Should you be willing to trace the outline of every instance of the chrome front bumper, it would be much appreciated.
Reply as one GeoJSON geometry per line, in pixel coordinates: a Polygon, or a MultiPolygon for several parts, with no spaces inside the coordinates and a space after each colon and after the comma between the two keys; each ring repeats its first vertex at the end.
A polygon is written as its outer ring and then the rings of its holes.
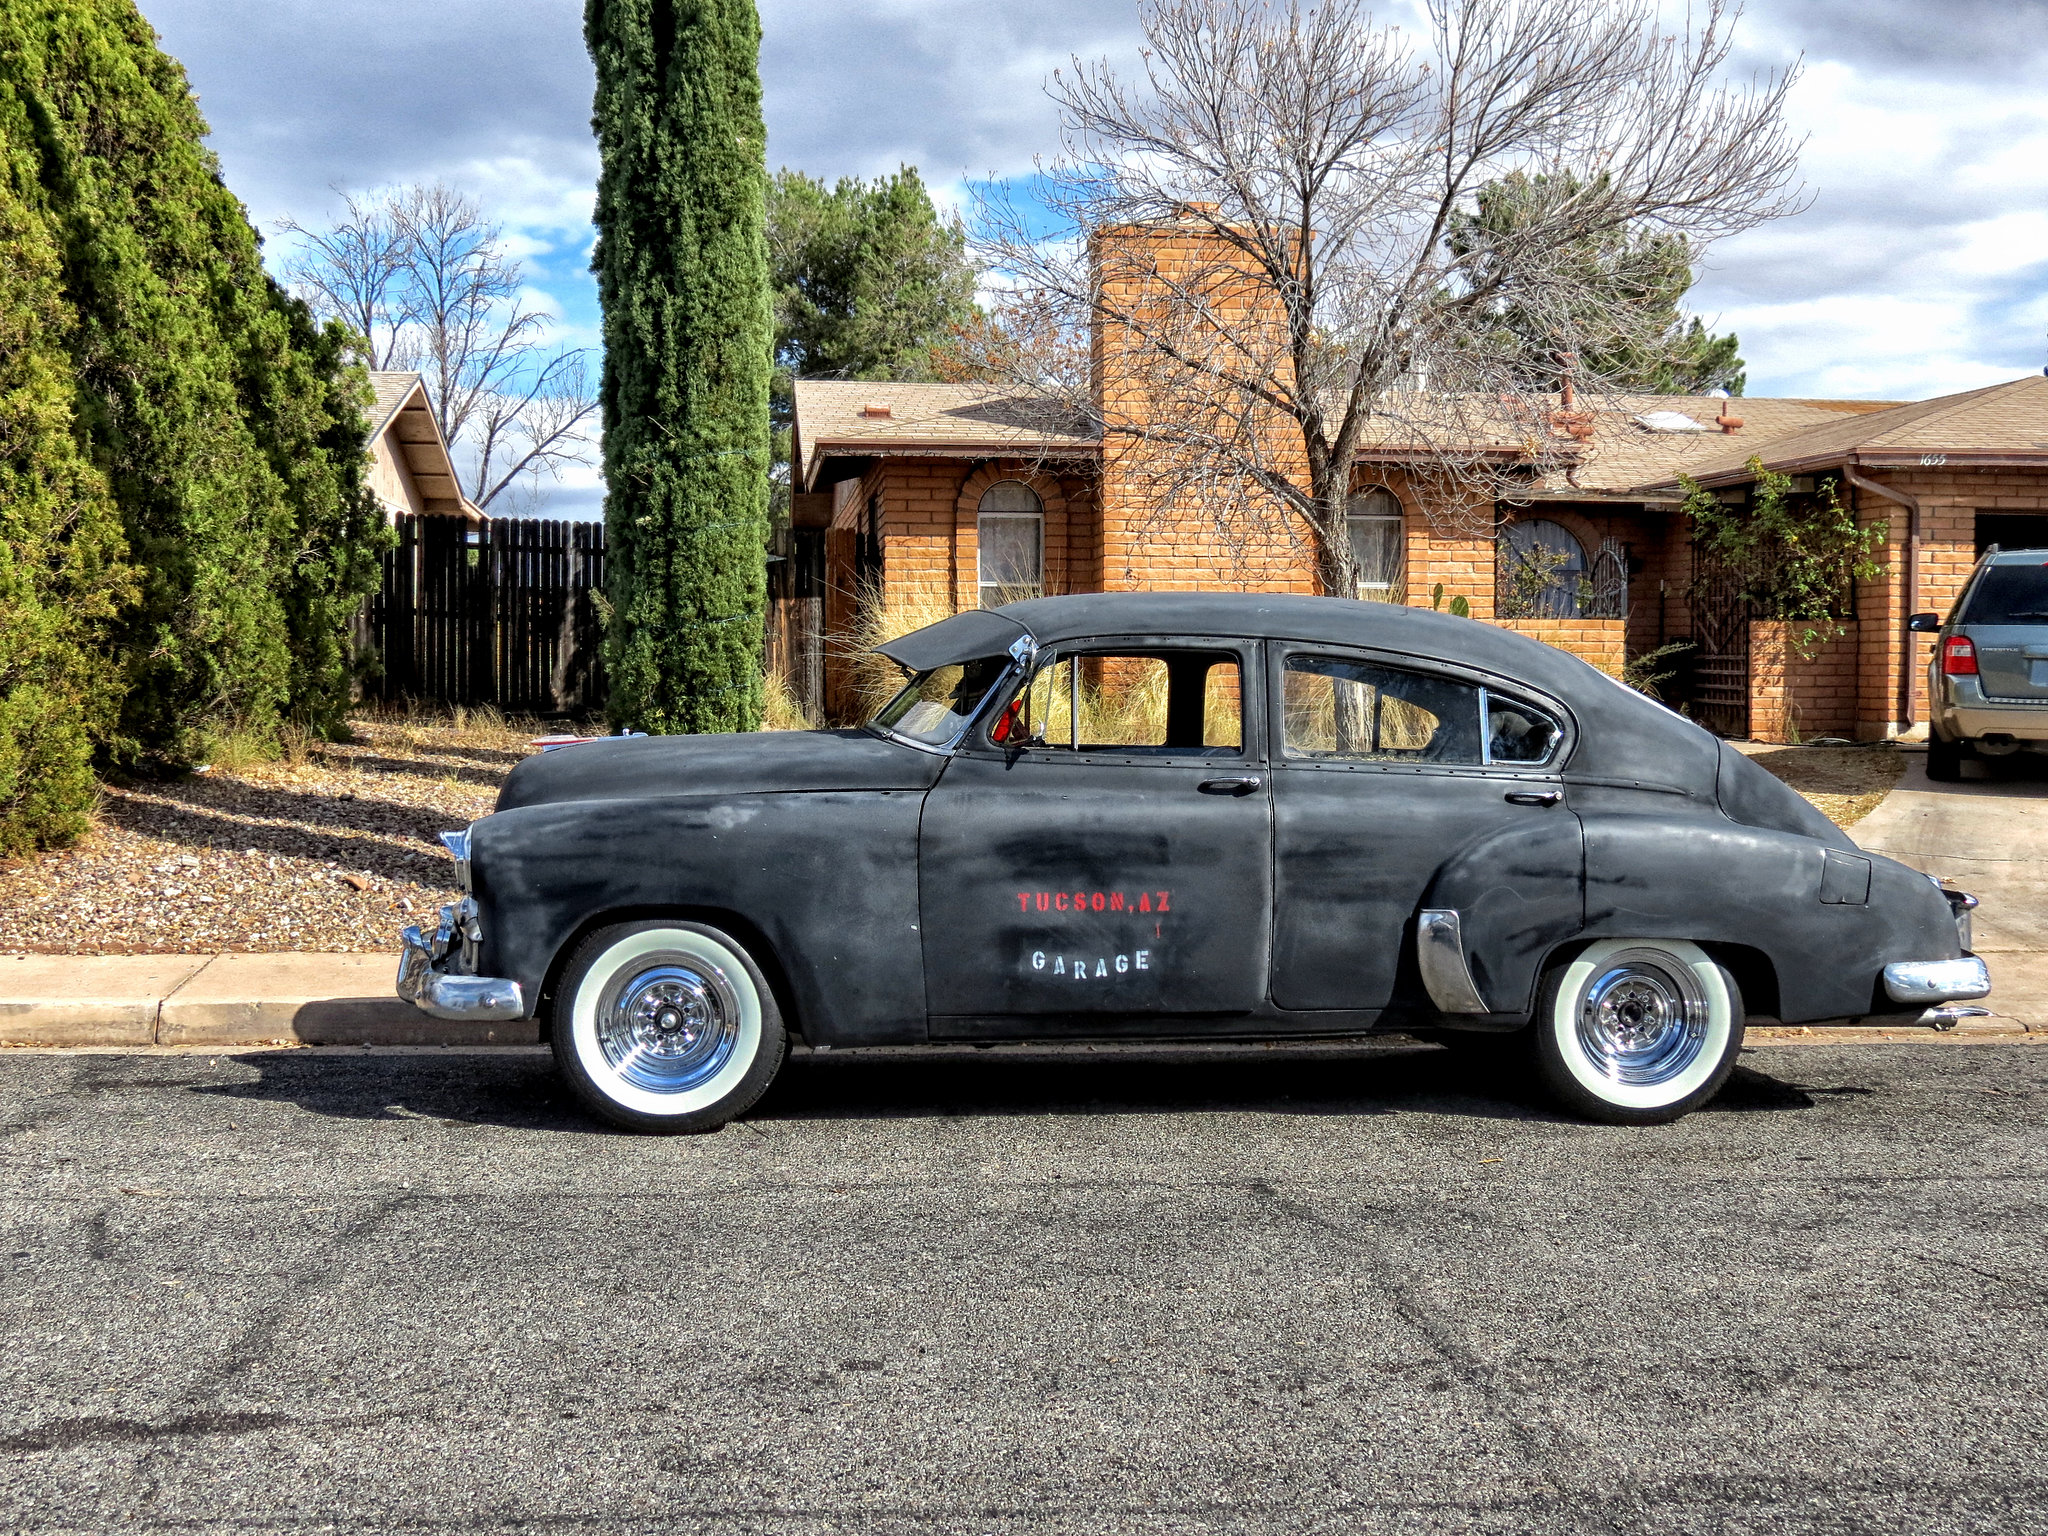
{"type": "Polygon", "coordinates": [[[1937,1004],[1974,1000],[1988,995],[1991,985],[1987,967],[1980,957],[1967,954],[1956,960],[1897,962],[1884,966],[1882,977],[1887,996],[1893,1001],[1906,1004],[1937,1004]]]}
{"type": "Polygon", "coordinates": [[[459,905],[442,907],[439,929],[429,937],[416,926],[408,926],[401,933],[402,952],[396,985],[397,995],[435,1018],[462,1021],[518,1020],[526,1016],[525,998],[517,980],[473,975],[480,932],[474,898],[466,898],[459,905]]]}

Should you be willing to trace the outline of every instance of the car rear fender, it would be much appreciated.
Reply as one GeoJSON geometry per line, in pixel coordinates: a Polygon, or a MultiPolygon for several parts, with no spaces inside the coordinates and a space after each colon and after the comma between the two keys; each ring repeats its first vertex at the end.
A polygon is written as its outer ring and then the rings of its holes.
{"type": "Polygon", "coordinates": [[[1457,851],[1438,871],[1424,899],[1423,910],[1457,912],[1471,982],[1492,1015],[1526,1015],[1534,1004],[1535,988],[1547,954],[1582,931],[1584,916],[1585,845],[1579,818],[1566,809],[1533,812],[1530,819],[1474,840],[1457,851]]]}
{"type": "Polygon", "coordinates": [[[1954,958],[1959,952],[1955,923],[1945,898],[1925,876],[1882,856],[1844,850],[1794,832],[1741,825],[1713,812],[1678,812],[1669,814],[1590,813],[1583,818],[1586,840],[1586,937],[1674,938],[1763,956],[1777,990],[1777,1014],[1789,1022],[1866,1014],[1879,1009],[1873,993],[1884,965],[1898,960],[1954,958]]]}

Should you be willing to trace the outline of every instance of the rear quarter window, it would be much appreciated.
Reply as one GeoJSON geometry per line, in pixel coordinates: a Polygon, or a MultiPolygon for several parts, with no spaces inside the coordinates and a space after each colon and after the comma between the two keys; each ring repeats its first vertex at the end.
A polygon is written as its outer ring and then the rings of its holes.
{"type": "Polygon", "coordinates": [[[2003,564],[1988,566],[1973,589],[1960,622],[1969,625],[2048,625],[2048,561],[2038,564],[2003,564]]]}

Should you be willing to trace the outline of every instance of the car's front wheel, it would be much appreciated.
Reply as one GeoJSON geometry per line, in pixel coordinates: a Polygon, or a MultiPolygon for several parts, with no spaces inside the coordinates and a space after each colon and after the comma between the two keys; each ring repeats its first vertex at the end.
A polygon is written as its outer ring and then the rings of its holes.
{"type": "Polygon", "coordinates": [[[598,929],[580,944],[563,975],[555,1007],[554,1052],[561,1075],[581,1100],[605,1119],[628,1129],[665,1132],[703,1131],[717,1127],[753,1106],[777,1074],[787,1051],[786,1032],[772,992],[758,965],[734,939],[706,925],[668,921],[635,921],[598,929]]]}
{"type": "Polygon", "coordinates": [[[1663,939],[1600,939],[1547,975],[1533,1030],[1538,1071],[1555,1097],[1571,1111],[1612,1124],[1645,1125],[1673,1121],[1718,1093],[1732,1072],[1743,1042],[1743,1002],[1733,977],[1694,943],[1663,939]]]}

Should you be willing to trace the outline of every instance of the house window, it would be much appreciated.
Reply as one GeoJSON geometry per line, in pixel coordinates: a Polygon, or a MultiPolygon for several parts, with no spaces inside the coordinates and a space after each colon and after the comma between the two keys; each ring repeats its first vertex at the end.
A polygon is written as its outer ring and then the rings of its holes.
{"type": "Polygon", "coordinates": [[[1580,618],[1591,594],[1587,591],[1588,565],[1583,546],[1571,532],[1554,521],[1534,519],[1507,523],[1502,527],[1497,546],[1497,610],[1502,618],[1580,618]]]}
{"type": "Polygon", "coordinates": [[[978,569],[980,605],[985,608],[1043,595],[1043,505],[1036,493],[1020,480],[1003,480],[985,490],[978,505],[978,569]]]}
{"type": "Polygon", "coordinates": [[[1401,603],[1404,595],[1406,558],[1402,506],[1394,494],[1385,487],[1376,487],[1350,497],[1347,509],[1349,534],[1357,577],[1357,595],[1363,599],[1401,603]]]}

